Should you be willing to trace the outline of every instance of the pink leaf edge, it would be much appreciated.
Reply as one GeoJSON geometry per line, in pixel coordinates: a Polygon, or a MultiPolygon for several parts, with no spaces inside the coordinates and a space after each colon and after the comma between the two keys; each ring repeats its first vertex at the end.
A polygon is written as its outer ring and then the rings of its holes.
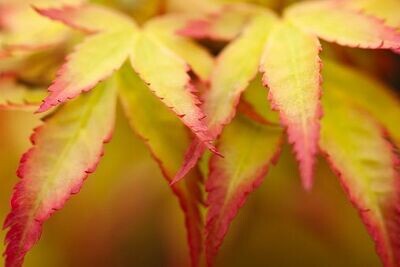
{"type": "MultiPolygon", "coordinates": [[[[33,147],[23,154],[17,171],[17,175],[21,180],[15,185],[11,201],[11,212],[7,215],[2,229],[9,229],[5,237],[6,249],[4,253],[6,260],[5,266],[10,267],[17,267],[22,266],[26,253],[37,243],[41,236],[43,223],[50,218],[53,213],[63,208],[64,205],[71,197],[79,192],[84,182],[90,174],[94,172],[101,158],[104,154],[104,146],[92,165],[85,170],[77,183],[71,189],[69,194],[53,205],[53,208],[44,214],[38,214],[38,218],[34,218],[33,224],[30,229],[26,229],[25,224],[29,218],[25,213],[29,211],[25,206],[25,196],[26,190],[25,185],[26,163],[31,157],[37,147],[35,147],[36,137],[40,132],[43,126],[43,125],[34,129],[34,131],[30,139],[33,147]],[[30,235],[25,244],[21,244],[22,240],[27,236],[25,235],[30,235]]],[[[103,140],[103,144],[107,143],[112,139],[113,129],[103,140]]]]}
{"type": "Polygon", "coordinates": [[[213,266],[214,260],[218,252],[227,233],[231,223],[234,219],[247,200],[248,196],[260,186],[269,170],[271,164],[275,165],[280,156],[284,139],[280,137],[280,141],[277,150],[269,162],[259,169],[253,180],[251,182],[241,185],[240,189],[236,191],[235,196],[228,205],[228,211],[225,217],[221,218],[217,218],[224,212],[220,203],[224,201],[225,195],[225,191],[221,190],[221,186],[226,178],[225,173],[221,170],[219,170],[215,164],[215,155],[210,160],[210,174],[206,184],[206,192],[208,192],[207,204],[209,207],[206,220],[205,233],[206,237],[205,244],[207,266],[213,266]]]}
{"type": "Polygon", "coordinates": [[[386,227],[390,227],[389,238],[390,245],[394,247],[392,252],[387,251],[385,240],[384,231],[378,228],[379,223],[375,219],[371,217],[368,209],[366,209],[357,197],[353,194],[352,190],[346,182],[344,175],[331,157],[328,152],[320,148],[321,153],[325,158],[331,169],[337,176],[342,187],[353,206],[357,209],[360,216],[368,232],[375,244],[375,249],[385,267],[400,267],[400,188],[400,157],[399,150],[389,136],[386,130],[382,128],[382,134],[385,138],[388,146],[392,152],[393,166],[396,172],[395,185],[394,184],[396,191],[391,203],[392,205],[386,208],[391,212],[393,219],[386,227]]]}
{"type": "MultiPolygon", "coordinates": [[[[286,129],[289,143],[293,145],[293,149],[296,159],[299,163],[300,169],[300,174],[303,186],[306,191],[311,191],[313,184],[314,167],[316,159],[315,159],[318,152],[318,142],[320,135],[320,121],[323,116],[323,110],[321,102],[322,94],[322,75],[321,73],[323,64],[319,56],[316,63],[319,67],[319,73],[318,80],[316,82],[319,86],[316,111],[313,125],[311,127],[311,136],[305,137],[301,132],[295,131],[292,128],[289,120],[283,112],[279,109],[277,104],[275,103],[273,94],[270,89],[268,95],[268,99],[271,104],[272,109],[279,112],[281,123],[286,129]],[[308,147],[304,148],[302,140],[309,139],[308,147]]],[[[263,74],[263,83],[268,89],[268,83],[267,76],[263,74]]],[[[322,51],[322,48],[319,43],[318,51],[322,51]]]]}

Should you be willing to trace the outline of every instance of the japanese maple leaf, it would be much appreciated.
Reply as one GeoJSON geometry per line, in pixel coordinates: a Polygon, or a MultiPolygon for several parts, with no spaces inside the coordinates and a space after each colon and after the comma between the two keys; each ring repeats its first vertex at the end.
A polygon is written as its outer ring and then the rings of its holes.
{"type": "MultiPolygon", "coordinates": [[[[211,77],[210,91],[205,92],[203,109],[207,117],[208,125],[214,135],[218,136],[225,125],[230,123],[235,114],[235,110],[241,95],[259,69],[263,75],[263,84],[267,87],[272,108],[279,111],[281,124],[286,128],[289,141],[293,146],[297,158],[304,187],[309,190],[312,185],[313,171],[320,133],[320,120],[322,116],[321,93],[321,65],[319,54],[321,48],[318,38],[348,46],[375,49],[398,49],[400,45],[400,34],[396,29],[384,24],[376,18],[361,13],[335,1],[311,1],[293,5],[287,8],[281,20],[270,15],[269,23],[263,22],[259,32],[255,33],[254,28],[261,16],[255,16],[236,31],[239,35],[231,34],[232,37],[237,36],[220,54],[211,77]],[[348,27],[348,21],[352,21],[352,27],[348,27]]],[[[222,14],[199,26],[197,22],[188,24],[180,33],[194,37],[219,39],[216,29],[221,32],[221,22],[226,15],[222,14]],[[218,22],[218,28],[212,25],[218,22]]],[[[229,222],[237,211],[237,205],[226,215],[219,211],[215,212],[225,224],[219,234],[210,234],[206,243],[206,249],[209,265],[211,265],[229,222]]],[[[175,182],[184,177],[186,172],[195,165],[205,149],[200,142],[194,141],[186,154],[185,162],[175,178],[175,182]]],[[[213,186],[209,193],[209,206],[220,207],[220,203],[214,192],[226,190],[226,184],[217,182],[227,176],[222,172],[218,172],[208,177],[207,184],[213,186]]],[[[262,123],[263,118],[258,114],[255,118],[262,123]]],[[[232,197],[240,199],[240,190],[232,197]]],[[[214,227],[213,223],[207,223],[207,229],[214,227]]],[[[227,26],[227,32],[234,32],[227,26]]],[[[252,174],[252,179],[256,179],[256,174],[252,174]]]]}
{"type": "Polygon", "coordinates": [[[90,34],[67,58],[66,62],[61,68],[55,81],[49,88],[50,93],[41,106],[39,112],[45,111],[82,93],[90,90],[99,82],[106,79],[122,66],[125,61],[129,60],[133,68],[146,83],[151,91],[165,103],[193,132],[206,146],[215,151],[211,143],[213,138],[209,133],[206,125],[203,121],[205,116],[198,106],[200,102],[193,93],[194,88],[190,81],[188,64],[180,57],[166,46],[150,31],[145,29],[140,30],[134,21],[128,17],[101,6],[93,5],[84,5],[77,7],[67,6],[59,9],[49,8],[50,9],[36,8],[39,13],[54,20],[60,21],[71,27],[90,34]]]}
{"type": "MultiPolygon", "coordinates": [[[[220,54],[214,71],[211,77],[211,88],[205,95],[203,109],[207,117],[209,127],[215,136],[219,134],[224,125],[230,122],[235,113],[235,108],[241,95],[249,81],[253,79],[258,69],[264,74],[263,79],[265,84],[269,89],[269,99],[274,109],[279,111],[282,123],[287,129],[289,142],[293,144],[295,154],[299,162],[301,176],[305,188],[310,189],[312,185],[313,169],[319,136],[319,123],[322,113],[320,101],[321,90],[320,81],[321,66],[319,58],[320,45],[317,38],[347,46],[374,49],[387,49],[398,50],[400,45],[400,34],[396,29],[384,24],[377,18],[363,14],[342,4],[340,1],[325,0],[323,1],[310,1],[289,6],[285,11],[281,21],[275,18],[262,23],[263,27],[258,34],[249,34],[261,15],[255,16],[245,24],[243,28],[236,31],[242,33],[226,47],[220,54]],[[352,21],[352,27],[348,27],[348,21],[352,21]]],[[[180,180],[191,167],[195,165],[204,150],[203,146],[195,141],[187,153],[185,163],[176,176],[175,181],[180,180]]],[[[218,37],[218,32],[223,32],[221,24],[224,20],[214,16],[202,30],[202,36],[218,37]],[[212,27],[213,23],[218,23],[218,27],[212,27]]],[[[189,28],[196,27],[196,23],[190,23],[180,33],[195,37],[199,30],[189,28]]],[[[229,26],[225,26],[226,31],[232,32],[229,26]]],[[[248,11],[241,15],[246,16],[248,11]]]]}

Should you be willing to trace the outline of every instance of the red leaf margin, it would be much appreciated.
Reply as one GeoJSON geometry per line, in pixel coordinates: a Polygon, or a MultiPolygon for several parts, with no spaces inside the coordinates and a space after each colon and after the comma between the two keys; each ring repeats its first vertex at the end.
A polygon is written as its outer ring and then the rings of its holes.
{"type": "MultiPolygon", "coordinates": [[[[31,237],[26,241],[29,243],[23,244],[20,243],[26,233],[24,223],[20,221],[25,219],[24,212],[25,212],[24,205],[26,163],[31,157],[34,152],[37,148],[36,143],[36,138],[40,133],[44,126],[44,124],[35,128],[30,138],[33,147],[23,154],[20,160],[20,164],[17,170],[17,175],[21,180],[14,186],[13,193],[11,200],[11,211],[7,216],[3,225],[3,230],[9,229],[5,238],[5,243],[7,246],[4,254],[6,258],[5,266],[10,267],[17,267],[22,266],[26,253],[37,243],[41,236],[43,223],[50,218],[52,214],[61,209],[64,205],[71,197],[79,192],[84,182],[90,174],[94,172],[104,153],[104,145],[110,141],[113,135],[114,127],[111,127],[112,130],[103,138],[103,145],[101,150],[97,157],[93,162],[94,163],[84,171],[75,186],[71,188],[70,192],[65,198],[60,201],[48,212],[34,219],[34,224],[31,231],[31,237]]],[[[41,120],[45,123],[46,119],[41,120]]]]}
{"type": "Polygon", "coordinates": [[[373,217],[369,216],[369,210],[364,208],[361,200],[359,199],[353,194],[351,189],[346,182],[344,175],[331,157],[330,154],[321,147],[319,147],[320,152],[325,158],[334,174],[338,177],[341,186],[352,204],[357,210],[361,219],[365,225],[368,232],[375,244],[375,249],[385,267],[400,267],[400,157],[399,150],[392,141],[386,129],[378,125],[381,129],[382,133],[382,138],[385,138],[389,150],[392,151],[392,157],[393,167],[396,173],[395,182],[395,187],[396,191],[392,200],[393,206],[385,207],[388,208],[394,217],[393,219],[394,223],[388,226],[393,227],[392,232],[389,236],[390,240],[389,241],[394,248],[392,258],[385,247],[384,235],[377,226],[378,224],[373,217]]]}
{"type": "Polygon", "coordinates": [[[210,173],[206,183],[206,192],[208,192],[207,202],[206,202],[209,208],[207,213],[205,231],[206,236],[205,245],[207,266],[213,266],[214,260],[229,229],[231,223],[237,215],[239,211],[244,205],[249,195],[257,189],[263,182],[269,170],[271,164],[276,165],[280,157],[284,140],[284,136],[282,134],[276,151],[269,162],[264,165],[261,169],[259,169],[253,180],[249,183],[241,185],[240,189],[236,193],[230,204],[228,205],[230,209],[228,213],[227,217],[223,218],[223,222],[221,228],[217,229],[217,233],[214,233],[214,224],[221,212],[221,205],[213,206],[212,203],[220,203],[219,199],[224,199],[224,190],[220,190],[219,184],[225,179],[227,178],[223,172],[218,170],[215,159],[216,155],[214,155],[210,158],[209,165],[210,173]]]}
{"type": "MultiPolygon", "coordinates": [[[[300,174],[302,181],[304,189],[308,191],[312,189],[314,168],[315,163],[318,150],[318,141],[320,137],[320,121],[324,115],[321,100],[323,92],[322,91],[322,82],[323,84],[322,70],[323,64],[321,58],[318,56],[315,63],[318,67],[319,76],[315,82],[319,87],[315,117],[316,122],[314,126],[315,127],[311,132],[315,134],[309,138],[314,141],[314,146],[310,149],[309,154],[303,155],[301,144],[297,142],[301,137],[302,133],[293,132],[289,129],[290,124],[288,118],[279,110],[278,106],[274,101],[273,93],[269,89],[268,96],[268,101],[270,102],[272,110],[279,112],[280,122],[286,128],[289,143],[293,145],[293,149],[296,159],[299,163],[300,167],[300,174]]],[[[262,78],[264,86],[268,89],[268,76],[264,73],[262,78]]],[[[319,55],[322,50],[322,47],[318,40],[318,45],[319,55]]]]}

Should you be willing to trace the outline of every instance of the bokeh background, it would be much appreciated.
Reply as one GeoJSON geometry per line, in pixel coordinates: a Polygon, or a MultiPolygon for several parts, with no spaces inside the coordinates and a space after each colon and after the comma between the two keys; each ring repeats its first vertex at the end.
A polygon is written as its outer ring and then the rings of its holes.
{"type": "MultiPolygon", "coordinates": [[[[106,147],[105,155],[94,174],[89,177],[80,193],[72,198],[61,212],[57,212],[45,225],[41,240],[27,256],[25,267],[56,267],[127,266],[152,267],[164,266],[183,267],[188,264],[185,230],[181,210],[167,183],[141,140],[133,134],[119,110],[114,138],[106,147]]],[[[278,164],[271,169],[262,186],[252,195],[233,223],[218,258],[216,266],[241,267],[245,266],[304,267],[375,267],[380,265],[371,240],[359,219],[356,211],[347,200],[336,178],[321,158],[318,163],[314,191],[305,193],[300,185],[296,164],[289,149],[286,145],[278,164]]],[[[17,180],[15,173],[21,155],[30,145],[28,140],[34,126],[39,124],[39,117],[29,112],[13,111],[0,111],[0,220],[4,219],[10,208],[9,201],[13,187],[17,180]]],[[[324,44],[326,54],[348,64],[353,65],[384,81],[393,88],[400,88],[400,58],[389,52],[375,52],[341,48],[324,44]]],[[[157,1],[153,0],[119,0],[109,1],[93,1],[118,7],[142,22],[158,14],[173,11],[196,12],[196,6],[209,2],[182,0],[157,1]]],[[[255,0],[250,2],[272,7],[279,12],[286,5],[293,1],[267,0],[255,0]]],[[[4,239],[5,232],[1,231],[0,239],[4,239]]],[[[4,245],[0,242],[0,250],[4,250],[4,245]]]]}

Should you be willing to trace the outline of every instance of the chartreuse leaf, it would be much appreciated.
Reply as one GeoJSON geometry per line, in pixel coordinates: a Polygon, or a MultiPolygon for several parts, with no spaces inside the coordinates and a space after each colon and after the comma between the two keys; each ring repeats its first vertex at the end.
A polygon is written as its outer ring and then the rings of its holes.
{"type": "Polygon", "coordinates": [[[249,194],[257,188],[263,180],[271,163],[275,160],[279,153],[282,139],[282,131],[279,127],[267,126],[250,120],[241,115],[238,115],[224,130],[219,140],[218,147],[219,151],[224,155],[224,158],[213,155],[210,160],[210,173],[206,183],[206,191],[208,192],[207,203],[209,207],[206,220],[206,254],[208,266],[211,266],[232,221],[237,214],[239,209],[243,206],[249,194]]]}
{"type": "Polygon", "coordinates": [[[388,131],[398,146],[400,146],[400,126],[399,122],[400,110],[400,99],[393,93],[392,89],[388,88],[383,84],[372,78],[368,75],[354,69],[326,59],[324,59],[324,66],[323,70],[324,78],[324,87],[337,93],[342,95],[345,101],[365,110],[383,125],[388,131]]]}
{"type": "MultiPolygon", "coordinates": [[[[146,85],[132,70],[129,66],[125,65],[119,72],[119,91],[124,110],[133,129],[143,139],[150,150],[152,155],[160,167],[165,178],[170,182],[178,169],[183,159],[184,152],[189,142],[189,137],[184,126],[174,114],[162,104],[160,100],[153,95],[148,89],[146,85]]],[[[199,203],[201,200],[200,187],[199,189],[200,174],[193,170],[187,177],[183,183],[173,185],[172,189],[178,198],[185,215],[192,266],[199,266],[199,262],[202,249],[202,232],[203,222],[199,210],[199,203]]]]}
{"type": "Polygon", "coordinates": [[[195,42],[189,39],[179,35],[176,32],[184,26],[187,20],[186,16],[170,15],[161,17],[151,20],[144,26],[144,30],[160,41],[172,51],[186,61],[200,79],[204,81],[208,80],[214,63],[214,59],[205,49],[195,42]]]}
{"type": "Polygon", "coordinates": [[[398,49],[400,46],[400,33],[393,28],[385,25],[378,19],[344,7],[338,1],[332,0],[324,0],[320,1],[309,1],[291,5],[285,12],[285,18],[300,28],[321,38],[329,42],[335,42],[341,45],[353,47],[368,48],[375,49],[379,48],[384,49],[398,49]]]}
{"type": "Polygon", "coordinates": [[[67,61],[61,68],[55,81],[49,88],[50,93],[41,106],[38,112],[43,112],[60,103],[77,96],[82,92],[91,90],[98,82],[105,79],[111,75],[114,71],[120,67],[127,58],[133,47],[136,28],[135,23],[122,15],[101,7],[89,5],[88,6],[59,9],[37,9],[40,13],[53,19],[61,21],[76,28],[90,31],[101,32],[85,39],[84,42],[78,45],[73,53],[69,55],[67,61]],[[102,24],[97,22],[102,20],[102,24]],[[89,26],[94,24],[93,28],[89,26]]]}
{"type": "Polygon", "coordinates": [[[330,164],[338,175],[341,183],[351,201],[358,210],[360,215],[375,243],[377,252],[385,267],[400,267],[400,245],[399,241],[400,223],[400,183],[399,168],[400,158],[395,152],[392,144],[384,137],[385,133],[382,127],[366,114],[352,107],[342,100],[342,96],[330,89],[326,88],[324,96],[324,107],[325,115],[322,121],[320,148],[325,153],[330,164]]]}
{"type": "Polygon", "coordinates": [[[0,79],[0,109],[13,110],[26,110],[31,111],[36,109],[40,104],[42,100],[46,95],[46,91],[42,88],[37,88],[31,89],[27,87],[17,83],[12,79],[0,79]]]}
{"type": "Polygon", "coordinates": [[[7,247],[5,252],[6,258],[6,266],[21,266],[25,255],[39,239],[42,229],[42,224],[56,211],[62,208],[71,195],[78,193],[88,174],[94,171],[103,153],[103,143],[110,140],[114,125],[116,95],[112,83],[102,83],[92,93],[85,95],[63,107],[55,114],[45,119],[45,124],[36,129],[31,138],[33,147],[24,154],[17,173],[21,180],[15,187],[11,203],[12,209],[5,222],[4,227],[9,229],[6,238],[7,247]]]}
{"type": "Polygon", "coordinates": [[[354,0],[350,1],[342,0],[341,4],[353,9],[358,10],[366,14],[374,16],[384,20],[384,23],[392,27],[396,28],[400,28],[400,18],[399,14],[400,10],[400,1],[396,0],[354,0]]]}
{"type": "MultiPolygon", "coordinates": [[[[222,130],[223,126],[231,121],[235,114],[235,110],[241,95],[252,79],[256,76],[265,44],[272,28],[277,19],[274,14],[267,12],[262,12],[253,18],[246,27],[241,35],[234,41],[228,45],[226,49],[222,51],[218,58],[211,77],[211,87],[205,94],[204,99],[203,110],[205,113],[207,122],[213,138],[216,138],[222,130]]],[[[186,154],[184,163],[174,179],[174,183],[183,178],[188,171],[195,165],[203,153],[205,149],[204,145],[196,139],[191,145],[186,154]]]]}
{"type": "Polygon", "coordinates": [[[205,124],[201,121],[204,116],[198,105],[199,101],[192,91],[188,72],[189,68],[183,60],[165,46],[149,32],[139,30],[134,22],[129,18],[100,6],[92,5],[87,5],[79,8],[51,9],[38,9],[40,13],[55,20],[61,21],[77,29],[98,33],[85,39],[69,57],[65,65],[60,69],[59,74],[53,85],[49,88],[50,94],[45,100],[39,111],[44,111],[57,104],[78,95],[83,91],[87,91],[100,81],[107,78],[129,58],[135,70],[143,80],[147,83],[150,90],[178,115],[181,119],[196,135],[199,139],[212,149],[211,139],[205,124]]]}
{"type": "Polygon", "coordinates": [[[139,36],[135,46],[134,52],[131,57],[131,62],[133,67],[139,74],[142,79],[147,83],[150,90],[178,115],[185,124],[194,131],[197,137],[211,149],[214,150],[212,143],[213,137],[209,135],[207,127],[204,121],[204,117],[203,113],[198,105],[201,104],[194,94],[194,87],[190,82],[190,78],[187,72],[189,68],[184,61],[162,45],[159,41],[150,34],[143,32],[139,36]],[[154,57],[157,61],[156,64],[148,59],[154,57]]]}
{"type": "Polygon", "coordinates": [[[320,74],[321,66],[319,57],[320,45],[318,39],[314,36],[306,33],[286,22],[282,22],[275,27],[271,34],[265,49],[261,64],[260,70],[264,73],[263,78],[264,82],[269,88],[269,98],[271,102],[272,108],[279,111],[282,124],[287,127],[288,138],[290,143],[293,144],[295,154],[300,165],[300,173],[302,178],[303,186],[307,189],[312,188],[313,170],[319,135],[319,120],[322,114],[320,100],[321,91],[320,84],[320,74]]]}

